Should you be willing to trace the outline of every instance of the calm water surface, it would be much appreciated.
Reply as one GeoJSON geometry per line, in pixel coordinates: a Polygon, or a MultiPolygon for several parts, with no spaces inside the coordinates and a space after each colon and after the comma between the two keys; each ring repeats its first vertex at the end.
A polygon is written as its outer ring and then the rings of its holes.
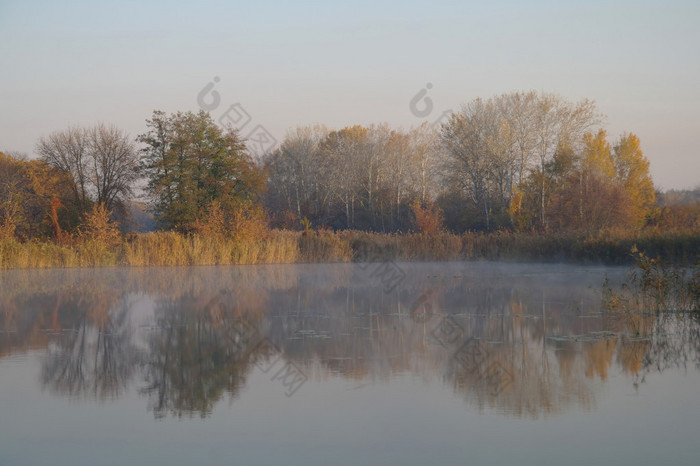
{"type": "Polygon", "coordinates": [[[413,263],[26,271],[0,271],[0,465],[189,464],[293,465],[358,464],[414,465],[487,464],[698,464],[700,415],[700,323],[689,316],[602,312],[601,291],[606,274],[614,285],[624,278],[625,269],[532,264],[462,263],[413,263]]]}

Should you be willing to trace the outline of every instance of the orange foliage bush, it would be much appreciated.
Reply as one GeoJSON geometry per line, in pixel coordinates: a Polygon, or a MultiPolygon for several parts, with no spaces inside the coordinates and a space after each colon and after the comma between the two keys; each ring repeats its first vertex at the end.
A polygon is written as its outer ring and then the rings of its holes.
{"type": "Polygon", "coordinates": [[[418,231],[418,232],[426,234],[436,234],[444,230],[443,212],[438,207],[432,204],[427,204],[424,208],[417,199],[411,205],[412,212],[415,219],[415,225],[418,231]]]}

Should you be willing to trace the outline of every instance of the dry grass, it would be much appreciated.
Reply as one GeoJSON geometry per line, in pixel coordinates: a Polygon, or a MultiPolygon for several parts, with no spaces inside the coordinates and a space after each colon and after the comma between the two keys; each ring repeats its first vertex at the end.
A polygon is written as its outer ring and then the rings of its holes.
{"type": "Polygon", "coordinates": [[[613,292],[606,281],[604,288],[604,303],[608,309],[626,312],[652,311],[659,312],[682,312],[689,311],[700,312],[700,260],[695,266],[685,267],[667,264],[657,259],[653,259],[633,248],[633,255],[635,259],[635,267],[619,292],[613,292]]]}
{"type": "Polygon", "coordinates": [[[276,234],[256,240],[237,240],[233,237],[220,235],[206,236],[197,234],[187,235],[171,232],[157,232],[139,235],[124,245],[123,261],[124,265],[137,266],[230,265],[237,264],[288,263],[297,261],[299,252],[296,240],[292,235],[276,234]]]}
{"type": "Polygon", "coordinates": [[[85,267],[124,265],[129,266],[174,266],[325,262],[340,262],[444,260],[497,260],[627,264],[634,262],[630,252],[635,246],[649,256],[678,264],[694,264],[700,256],[700,236],[697,232],[643,233],[628,233],[621,231],[600,232],[594,235],[566,234],[547,235],[511,233],[470,233],[459,235],[443,232],[432,234],[384,234],[355,231],[329,232],[272,230],[255,238],[216,234],[211,235],[162,232],[131,235],[114,239],[109,230],[103,230],[111,242],[97,234],[83,234],[63,244],[36,241],[20,242],[12,237],[0,238],[0,268],[85,267]]]}

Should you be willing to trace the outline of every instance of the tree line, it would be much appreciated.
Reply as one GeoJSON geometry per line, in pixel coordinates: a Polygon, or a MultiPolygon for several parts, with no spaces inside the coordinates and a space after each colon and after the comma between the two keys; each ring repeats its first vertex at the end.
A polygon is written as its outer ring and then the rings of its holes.
{"type": "Polygon", "coordinates": [[[309,228],[354,229],[382,232],[496,230],[541,231],[586,230],[613,227],[639,227],[649,222],[656,201],[647,158],[642,153],[638,137],[629,133],[610,143],[594,103],[588,100],[572,102],[551,93],[516,92],[469,102],[437,128],[426,123],[406,130],[392,128],[387,124],[359,125],[333,130],[319,124],[294,128],[286,136],[278,148],[255,161],[235,128],[219,128],[207,112],[154,112],[146,122],[146,131],[133,139],[120,129],[102,123],[90,128],[71,127],[40,138],[36,145],[37,159],[0,154],[0,232],[20,238],[55,237],[77,231],[97,206],[123,221],[128,213],[127,203],[138,192],[144,191],[160,229],[188,232],[224,232],[244,221],[269,222],[272,226],[293,229],[309,228]]]}
{"type": "Polygon", "coordinates": [[[438,128],[425,124],[407,131],[389,129],[388,125],[355,126],[333,131],[318,125],[298,128],[288,134],[279,148],[265,158],[268,180],[267,206],[281,224],[289,224],[305,218],[318,225],[327,225],[337,229],[353,228],[377,231],[406,231],[415,227],[420,216],[442,217],[447,228],[453,231],[510,229],[547,231],[567,229],[594,229],[642,224],[655,202],[655,194],[649,171],[649,163],[640,148],[639,139],[633,134],[625,134],[611,146],[603,129],[593,132],[601,120],[592,101],[570,102],[554,94],[516,92],[487,99],[477,99],[465,105],[438,128]]]}

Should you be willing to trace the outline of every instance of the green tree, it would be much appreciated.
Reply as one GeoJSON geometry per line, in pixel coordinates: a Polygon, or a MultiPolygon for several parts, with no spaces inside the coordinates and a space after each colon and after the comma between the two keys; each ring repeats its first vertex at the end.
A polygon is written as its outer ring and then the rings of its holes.
{"type": "Polygon", "coordinates": [[[147,121],[148,131],[136,139],[145,146],[142,150],[142,164],[148,181],[147,190],[153,199],[157,219],[162,227],[185,232],[191,231],[197,219],[216,201],[227,215],[233,214],[240,205],[257,201],[263,185],[263,174],[246,151],[244,142],[234,129],[224,131],[217,126],[207,112],[179,112],[169,115],[160,111],[154,111],[152,119],[147,121]]]}

